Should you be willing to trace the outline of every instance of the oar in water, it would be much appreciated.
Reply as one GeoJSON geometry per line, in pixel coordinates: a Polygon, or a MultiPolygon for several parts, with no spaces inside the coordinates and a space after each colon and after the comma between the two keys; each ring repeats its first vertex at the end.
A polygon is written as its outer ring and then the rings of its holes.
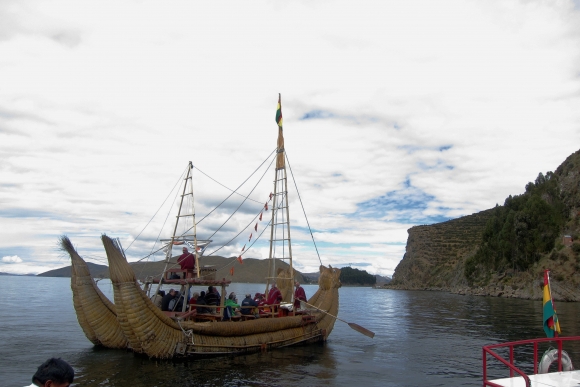
{"type": "Polygon", "coordinates": [[[375,334],[375,333],[355,323],[350,323],[335,316],[319,308],[304,301],[301,301],[301,302],[318,310],[334,318],[347,324],[353,329],[371,338],[374,338],[375,334]]]}

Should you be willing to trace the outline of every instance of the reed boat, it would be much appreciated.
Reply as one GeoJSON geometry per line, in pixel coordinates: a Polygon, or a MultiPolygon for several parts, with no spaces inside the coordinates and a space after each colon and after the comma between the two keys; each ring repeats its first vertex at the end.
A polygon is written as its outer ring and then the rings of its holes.
{"type": "MultiPolygon", "coordinates": [[[[340,269],[320,265],[319,287],[315,294],[295,309],[293,288],[295,272],[292,262],[286,164],[281,112],[281,103],[279,98],[276,118],[278,133],[275,161],[274,191],[270,193],[271,207],[269,263],[265,294],[277,282],[282,295],[282,302],[261,306],[265,312],[252,315],[227,315],[232,310],[225,305],[226,289],[232,281],[215,278],[215,271],[201,266],[203,250],[212,240],[197,240],[191,161],[188,166],[173,234],[165,242],[166,257],[164,271],[157,277],[150,278],[141,286],[118,241],[103,234],[102,240],[109,264],[109,271],[114,293],[114,305],[101,293],[88,273],[88,268],[67,238],[62,237],[62,247],[70,254],[73,270],[71,281],[73,300],[79,323],[88,339],[95,344],[111,348],[127,348],[150,357],[163,359],[233,354],[244,354],[304,343],[325,341],[333,330],[339,308],[340,269]],[[162,285],[179,288],[182,296],[191,294],[192,290],[212,286],[222,291],[221,304],[209,306],[211,313],[198,313],[199,305],[184,302],[170,310],[161,310],[151,299],[152,291],[155,296],[162,285]],[[173,247],[187,245],[193,247],[195,267],[184,269],[170,265],[173,247]],[[178,224],[188,218],[192,225],[190,233],[178,233],[178,224]]],[[[370,337],[373,333],[353,323],[347,323],[354,329],[370,337]]]]}

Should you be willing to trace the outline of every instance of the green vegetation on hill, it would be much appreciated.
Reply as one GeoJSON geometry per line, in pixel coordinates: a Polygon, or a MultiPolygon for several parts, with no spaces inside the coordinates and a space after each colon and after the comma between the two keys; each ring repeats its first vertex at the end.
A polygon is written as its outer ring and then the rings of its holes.
{"type": "Polygon", "coordinates": [[[345,267],[341,269],[340,280],[343,285],[376,285],[376,277],[363,270],[358,269],[349,267],[345,267]]]}
{"type": "Polygon", "coordinates": [[[580,150],[567,157],[555,171],[538,175],[534,182],[528,183],[523,194],[508,197],[503,205],[471,215],[441,223],[410,228],[405,255],[395,270],[392,282],[384,287],[402,289],[416,289],[447,290],[455,293],[536,299],[542,299],[543,270],[550,270],[552,282],[552,296],[557,300],[580,301],[580,225],[580,150]],[[564,243],[564,235],[570,236],[574,244],[564,243]]]}
{"type": "Polygon", "coordinates": [[[565,223],[566,217],[566,208],[560,197],[558,177],[555,173],[549,172],[544,176],[541,172],[534,182],[527,183],[525,194],[507,197],[503,206],[496,206],[491,217],[487,222],[483,235],[483,239],[475,255],[466,260],[465,267],[465,275],[468,280],[474,280],[492,272],[504,271],[509,269],[521,271],[527,270],[545,254],[553,249],[565,223]]]}

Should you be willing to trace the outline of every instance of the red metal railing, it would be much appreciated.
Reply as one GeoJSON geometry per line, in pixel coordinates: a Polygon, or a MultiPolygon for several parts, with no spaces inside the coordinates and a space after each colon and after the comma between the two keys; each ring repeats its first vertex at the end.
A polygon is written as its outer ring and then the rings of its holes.
{"type": "Polygon", "coordinates": [[[525,373],[515,366],[514,361],[514,347],[533,344],[533,365],[534,369],[533,374],[538,374],[538,343],[551,342],[555,342],[558,350],[558,371],[562,371],[562,343],[565,341],[580,341],[580,336],[575,336],[571,337],[544,338],[536,339],[524,340],[499,344],[488,345],[483,347],[483,386],[498,387],[503,387],[487,379],[487,355],[489,355],[508,367],[510,372],[509,377],[513,377],[516,373],[524,378],[526,386],[530,387],[531,383],[529,378],[525,373]],[[505,359],[500,355],[493,351],[498,348],[505,348],[509,348],[509,360],[505,359]]]}

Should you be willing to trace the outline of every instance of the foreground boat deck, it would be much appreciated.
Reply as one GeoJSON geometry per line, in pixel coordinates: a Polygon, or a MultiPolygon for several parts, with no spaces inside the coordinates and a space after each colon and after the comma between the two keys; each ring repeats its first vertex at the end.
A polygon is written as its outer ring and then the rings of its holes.
{"type": "MultiPolygon", "coordinates": [[[[573,370],[575,371],[559,372],[555,372],[543,374],[529,375],[532,387],[580,387],[580,370],[573,370]]],[[[526,387],[525,380],[520,376],[516,377],[491,380],[495,385],[503,387],[526,387]]]]}

